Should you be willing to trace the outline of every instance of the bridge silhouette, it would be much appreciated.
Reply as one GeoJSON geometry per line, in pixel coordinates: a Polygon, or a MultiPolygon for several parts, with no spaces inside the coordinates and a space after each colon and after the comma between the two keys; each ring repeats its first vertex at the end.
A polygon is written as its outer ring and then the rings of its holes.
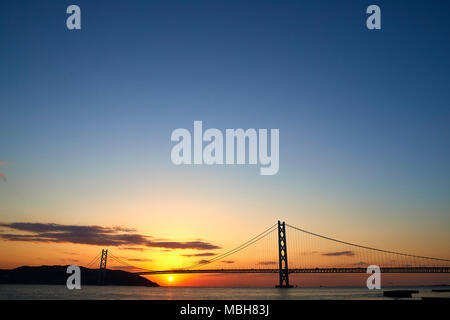
{"type": "Polygon", "coordinates": [[[380,249],[340,240],[318,234],[279,221],[261,233],[231,250],[219,254],[208,260],[202,260],[194,264],[183,267],[164,270],[150,270],[132,265],[105,249],[94,258],[86,267],[94,265],[100,261],[99,268],[99,284],[104,284],[106,280],[106,266],[108,257],[121,267],[134,270],[137,275],[188,274],[223,274],[250,273],[261,274],[266,273],[279,275],[279,288],[290,288],[289,274],[367,273],[367,266],[375,265],[380,268],[381,273],[450,273],[450,259],[423,256],[380,249]],[[256,250],[257,254],[248,253],[251,249],[256,250]],[[288,235],[290,240],[288,249],[288,235]]]}

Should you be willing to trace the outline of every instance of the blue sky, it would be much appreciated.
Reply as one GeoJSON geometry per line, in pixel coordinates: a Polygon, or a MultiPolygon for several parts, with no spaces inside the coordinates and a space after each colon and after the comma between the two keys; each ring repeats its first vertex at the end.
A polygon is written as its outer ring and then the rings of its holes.
{"type": "MultiPolygon", "coordinates": [[[[332,223],[368,223],[376,212],[384,227],[397,226],[410,233],[408,226],[429,228],[424,237],[437,229],[448,230],[450,206],[450,125],[450,43],[449,1],[77,1],[5,1],[0,4],[0,160],[9,163],[0,170],[8,176],[8,183],[0,186],[3,221],[69,219],[78,222],[90,222],[88,213],[79,220],[72,211],[66,218],[47,213],[76,203],[77,208],[89,207],[94,201],[114,201],[118,195],[129,196],[129,190],[144,190],[164,194],[183,192],[179,185],[197,186],[189,191],[195,200],[203,194],[222,203],[232,202],[243,210],[270,197],[266,208],[248,217],[249,222],[260,217],[262,226],[282,215],[292,220],[320,227],[307,210],[332,223]],[[280,128],[280,172],[274,177],[260,177],[258,166],[232,167],[175,167],[170,160],[170,133],[180,126],[192,130],[193,120],[202,120],[208,128],[280,128]],[[82,12],[82,31],[68,31],[65,26],[65,8],[71,4],[80,5],[82,12]],[[378,3],[382,13],[382,31],[368,31],[365,25],[366,7],[378,3]],[[100,200],[88,197],[96,192],[100,200]]],[[[238,219],[243,213],[228,213],[230,220],[238,219]]],[[[210,221],[219,218],[212,211],[210,221]]]]}

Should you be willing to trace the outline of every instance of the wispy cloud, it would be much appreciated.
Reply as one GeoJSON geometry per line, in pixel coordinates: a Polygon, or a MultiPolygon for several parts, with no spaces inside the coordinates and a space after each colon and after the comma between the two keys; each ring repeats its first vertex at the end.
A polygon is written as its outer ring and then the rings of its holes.
{"type": "Polygon", "coordinates": [[[81,262],[77,259],[70,259],[62,258],[58,260],[61,261],[63,263],[74,263],[81,262]]]}
{"type": "Polygon", "coordinates": [[[170,249],[182,249],[209,250],[220,249],[219,246],[203,241],[154,241],[151,236],[136,233],[136,230],[117,226],[113,227],[70,225],[65,225],[50,223],[30,223],[16,222],[14,223],[0,223],[0,228],[13,230],[27,233],[0,233],[0,239],[11,241],[58,243],[67,243],[91,245],[102,246],[139,246],[170,249]]]}
{"type": "Polygon", "coordinates": [[[153,260],[151,259],[147,259],[131,258],[126,259],[129,261],[140,262],[149,262],[153,260]]]}
{"type": "Polygon", "coordinates": [[[326,256],[353,256],[355,255],[353,251],[340,251],[336,252],[332,252],[324,253],[321,255],[326,256]]]}
{"type": "Polygon", "coordinates": [[[221,261],[222,263],[231,264],[235,263],[235,261],[231,261],[227,260],[225,261],[221,261]]]}
{"type": "Polygon", "coordinates": [[[209,260],[200,260],[196,263],[201,264],[205,264],[209,263],[209,260]]]}
{"type": "Polygon", "coordinates": [[[200,257],[213,256],[217,255],[215,253],[207,252],[203,253],[191,254],[184,254],[181,256],[186,257],[200,257]]]}
{"type": "Polygon", "coordinates": [[[259,262],[258,264],[263,265],[275,265],[278,263],[275,261],[261,261],[263,262],[259,262]]]}

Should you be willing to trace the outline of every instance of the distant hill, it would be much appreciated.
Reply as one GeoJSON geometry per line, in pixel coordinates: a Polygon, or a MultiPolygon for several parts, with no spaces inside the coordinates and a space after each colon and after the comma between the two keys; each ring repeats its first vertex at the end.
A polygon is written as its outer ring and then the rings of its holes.
{"type": "MultiPolygon", "coordinates": [[[[37,284],[66,285],[67,278],[71,275],[66,273],[67,266],[41,266],[37,267],[24,266],[10,270],[0,270],[0,284],[37,284]]],[[[119,270],[111,270],[107,269],[105,281],[107,285],[128,286],[137,286],[158,287],[158,284],[138,275],[132,273],[119,270]]],[[[81,274],[81,285],[97,285],[98,277],[98,269],[88,269],[80,266],[81,274]]]]}

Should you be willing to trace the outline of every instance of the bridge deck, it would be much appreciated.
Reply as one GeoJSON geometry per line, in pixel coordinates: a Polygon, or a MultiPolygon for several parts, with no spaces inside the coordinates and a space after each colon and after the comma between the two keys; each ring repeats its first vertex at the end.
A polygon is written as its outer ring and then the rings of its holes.
{"type": "MultiPolygon", "coordinates": [[[[228,273],[279,273],[279,269],[198,269],[196,270],[165,270],[155,271],[137,272],[135,273],[141,275],[172,274],[196,274],[219,273],[225,274],[228,273]]],[[[381,273],[450,273],[450,267],[381,267],[381,273]]],[[[309,269],[289,269],[289,273],[360,273],[367,273],[367,268],[311,268],[309,269]]]]}

